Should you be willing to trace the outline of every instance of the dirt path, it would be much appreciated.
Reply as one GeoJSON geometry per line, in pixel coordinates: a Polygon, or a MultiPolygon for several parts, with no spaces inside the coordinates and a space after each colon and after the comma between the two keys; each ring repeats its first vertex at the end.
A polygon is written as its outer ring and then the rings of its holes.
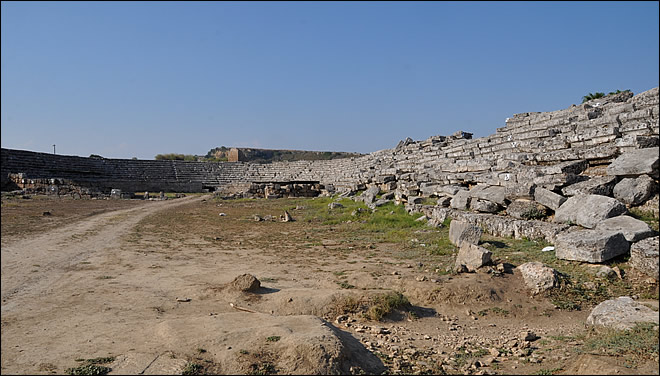
{"type": "Polygon", "coordinates": [[[29,299],[48,292],[50,287],[60,278],[66,269],[87,259],[92,255],[101,253],[118,247],[121,236],[131,229],[141,220],[147,216],[162,210],[201,200],[203,197],[187,197],[179,200],[159,201],[149,201],[140,207],[115,211],[91,217],[87,220],[49,231],[30,239],[24,239],[2,245],[1,258],[2,275],[1,279],[2,303],[2,314],[11,312],[16,300],[29,299]],[[38,273],[25,273],[25,271],[38,268],[38,273]]]}

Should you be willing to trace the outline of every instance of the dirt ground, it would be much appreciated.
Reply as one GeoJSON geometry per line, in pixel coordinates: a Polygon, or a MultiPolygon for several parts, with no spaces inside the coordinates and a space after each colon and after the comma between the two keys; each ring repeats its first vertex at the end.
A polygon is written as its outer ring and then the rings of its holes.
{"type": "MultiPolygon", "coordinates": [[[[356,223],[325,224],[310,217],[312,199],[242,200],[217,200],[208,195],[161,201],[121,200],[59,200],[42,197],[2,199],[2,374],[62,374],[90,359],[109,358],[104,364],[117,374],[243,373],[247,374],[328,372],[355,373],[552,374],[658,374],[658,357],[636,361],[626,357],[605,355],[582,348],[591,330],[584,325],[590,309],[560,310],[544,296],[531,296],[517,273],[443,273],[453,255],[430,255],[421,245],[405,246],[357,231],[356,223]],[[361,301],[387,291],[400,291],[412,305],[375,322],[345,308],[352,302],[361,301]],[[250,294],[228,288],[231,281],[246,272],[261,280],[261,287],[250,294]],[[297,221],[278,221],[286,209],[297,221]],[[529,330],[537,336],[532,341],[522,339],[529,330]],[[275,220],[256,221],[254,216],[272,216],[275,220]]],[[[429,228],[417,235],[422,240],[429,228]]]]}

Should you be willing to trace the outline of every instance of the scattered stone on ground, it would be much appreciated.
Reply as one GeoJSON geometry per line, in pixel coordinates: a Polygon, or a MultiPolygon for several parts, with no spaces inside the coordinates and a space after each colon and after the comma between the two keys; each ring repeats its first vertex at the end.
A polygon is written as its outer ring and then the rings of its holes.
{"type": "Polygon", "coordinates": [[[640,303],[636,302],[630,297],[625,296],[614,299],[605,301],[596,306],[587,318],[587,324],[623,330],[628,329],[632,329],[636,323],[650,322],[657,324],[659,323],[658,311],[653,310],[640,303]]]}

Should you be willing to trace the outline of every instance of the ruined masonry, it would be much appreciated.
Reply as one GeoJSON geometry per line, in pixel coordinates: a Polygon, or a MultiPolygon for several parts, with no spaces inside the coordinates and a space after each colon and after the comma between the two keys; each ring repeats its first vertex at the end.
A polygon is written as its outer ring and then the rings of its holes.
{"type": "Polygon", "coordinates": [[[631,238],[629,230],[599,225],[603,220],[627,214],[631,207],[642,206],[658,213],[658,184],[659,106],[658,87],[636,95],[625,92],[597,99],[559,111],[516,114],[492,135],[474,140],[470,133],[459,131],[449,136],[434,136],[422,141],[402,140],[395,148],[378,151],[364,156],[341,159],[269,163],[160,161],[88,158],[6,149],[1,149],[1,173],[3,190],[43,185],[54,186],[63,182],[107,193],[114,189],[126,192],[152,191],[189,192],[214,191],[248,197],[269,197],[330,195],[337,193],[347,196],[372,188],[369,192],[388,193],[397,204],[405,204],[408,211],[425,213],[436,226],[448,217],[478,226],[494,235],[545,239],[553,243],[560,237],[560,254],[567,259],[590,262],[600,262],[624,252],[618,244],[653,236],[653,232],[643,231],[631,238]],[[422,205],[420,197],[437,200],[437,205],[422,205]],[[579,239],[586,238],[600,239],[588,245],[579,239]]]}

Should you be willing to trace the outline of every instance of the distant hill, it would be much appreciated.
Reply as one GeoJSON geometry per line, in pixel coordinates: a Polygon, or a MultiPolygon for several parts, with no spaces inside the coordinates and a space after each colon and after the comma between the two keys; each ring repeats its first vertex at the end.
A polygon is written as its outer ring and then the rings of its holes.
{"type": "Polygon", "coordinates": [[[205,157],[206,160],[248,161],[255,163],[270,163],[278,161],[320,160],[327,160],[332,159],[354,157],[364,155],[359,153],[320,151],[284,150],[249,148],[229,148],[222,146],[210,150],[205,157]]]}

